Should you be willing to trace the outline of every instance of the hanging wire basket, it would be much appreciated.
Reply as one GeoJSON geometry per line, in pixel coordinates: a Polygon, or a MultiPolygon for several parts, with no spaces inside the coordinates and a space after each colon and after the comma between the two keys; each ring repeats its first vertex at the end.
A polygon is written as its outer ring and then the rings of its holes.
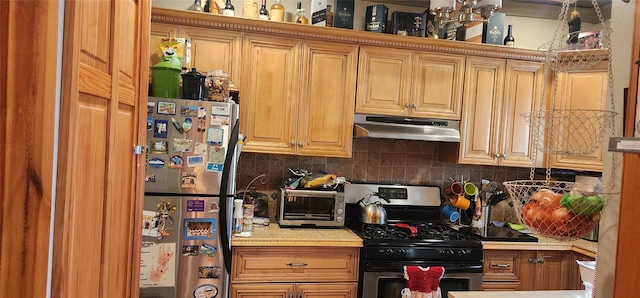
{"type": "Polygon", "coordinates": [[[574,155],[582,155],[589,154],[601,149],[606,128],[612,127],[614,118],[617,113],[605,110],[592,110],[571,109],[567,110],[547,110],[524,113],[522,116],[529,122],[532,136],[539,139],[534,143],[539,151],[551,154],[574,155]]]}
{"type": "MultiPolygon", "coordinates": [[[[611,45],[611,28],[606,25],[600,8],[596,0],[592,0],[594,8],[600,21],[599,25],[588,31],[572,31],[570,25],[574,21],[580,23],[579,13],[575,9],[570,14],[570,0],[564,0],[558,19],[553,39],[543,44],[537,49],[545,55],[545,61],[548,67],[555,71],[568,72],[572,72],[590,69],[608,58],[611,45]]],[[[578,28],[582,27],[578,24],[578,28]]]]}
{"type": "Polygon", "coordinates": [[[531,230],[543,236],[554,238],[560,240],[575,240],[592,231],[600,219],[601,214],[605,206],[608,196],[617,193],[613,188],[598,188],[573,182],[540,180],[516,180],[504,182],[505,188],[513,200],[516,214],[520,223],[526,225],[531,230]]]}

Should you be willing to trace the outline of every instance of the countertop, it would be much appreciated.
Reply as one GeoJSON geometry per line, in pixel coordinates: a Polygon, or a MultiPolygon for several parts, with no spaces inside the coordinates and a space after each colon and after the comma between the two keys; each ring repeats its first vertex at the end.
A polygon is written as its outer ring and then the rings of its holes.
{"type": "Polygon", "coordinates": [[[448,298],[537,298],[541,297],[550,298],[585,298],[585,290],[563,290],[561,291],[502,291],[496,292],[478,291],[456,292],[448,292],[448,298]]]}
{"type": "MultiPolygon", "coordinates": [[[[354,247],[362,247],[363,243],[362,239],[346,227],[338,228],[282,228],[276,223],[272,223],[268,226],[254,226],[253,230],[250,237],[242,237],[234,235],[232,238],[232,246],[331,246],[354,247]]],[[[483,248],[486,250],[569,250],[595,258],[598,248],[598,243],[580,239],[579,240],[563,241],[534,234],[531,234],[539,239],[539,242],[513,242],[491,241],[483,241],[483,248]]]]}
{"type": "Polygon", "coordinates": [[[250,236],[248,237],[232,236],[231,243],[232,246],[309,246],[320,247],[324,246],[329,247],[362,247],[363,243],[362,239],[346,227],[338,228],[282,228],[276,223],[272,223],[268,226],[254,226],[250,236]]]}
{"type": "Polygon", "coordinates": [[[534,234],[529,234],[539,239],[539,242],[513,242],[491,241],[483,241],[483,249],[488,250],[503,250],[501,249],[510,250],[569,250],[595,258],[598,250],[598,242],[594,242],[581,239],[568,241],[563,241],[534,234]]]}

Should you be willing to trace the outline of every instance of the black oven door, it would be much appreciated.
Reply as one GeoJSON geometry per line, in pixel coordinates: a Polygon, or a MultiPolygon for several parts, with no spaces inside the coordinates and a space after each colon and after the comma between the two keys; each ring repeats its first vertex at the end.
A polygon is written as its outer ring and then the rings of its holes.
{"type": "MultiPolygon", "coordinates": [[[[384,262],[386,264],[378,264],[381,262],[369,263],[365,262],[364,272],[362,277],[360,293],[362,298],[402,298],[401,292],[406,286],[406,281],[403,274],[403,267],[415,265],[425,267],[438,265],[425,262],[412,262],[404,264],[395,264],[384,262]]],[[[445,274],[441,280],[439,286],[443,297],[447,297],[449,291],[482,291],[482,263],[477,264],[459,264],[455,266],[450,266],[444,265],[445,269],[445,274]]]]}

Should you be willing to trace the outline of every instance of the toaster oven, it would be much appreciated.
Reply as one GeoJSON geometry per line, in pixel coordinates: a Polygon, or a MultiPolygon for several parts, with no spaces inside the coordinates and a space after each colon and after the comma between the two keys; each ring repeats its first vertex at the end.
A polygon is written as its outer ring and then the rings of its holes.
{"type": "Polygon", "coordinates": [[[340,227],[344,226],[344,214],[345,210],[344,193],[335,191],[303,190],[296,190],[280,189],[280,194],[277,204],[277,220],[280,226],[291,227],[340,227]]]}

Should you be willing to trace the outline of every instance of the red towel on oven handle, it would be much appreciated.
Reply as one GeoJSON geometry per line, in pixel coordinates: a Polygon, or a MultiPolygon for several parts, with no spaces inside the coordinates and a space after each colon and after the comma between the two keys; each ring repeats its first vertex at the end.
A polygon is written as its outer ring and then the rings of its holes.
{"type": "Polygon", "coordinates": [[[418,266],[404,266],[404,276],[407,281],[407,286],[412,292],[415,291],[426,293],[430,293],[438,290],[440,280],[444,274],[444,267],[440,266],[433,266],[425,268],[418,266]]]}

